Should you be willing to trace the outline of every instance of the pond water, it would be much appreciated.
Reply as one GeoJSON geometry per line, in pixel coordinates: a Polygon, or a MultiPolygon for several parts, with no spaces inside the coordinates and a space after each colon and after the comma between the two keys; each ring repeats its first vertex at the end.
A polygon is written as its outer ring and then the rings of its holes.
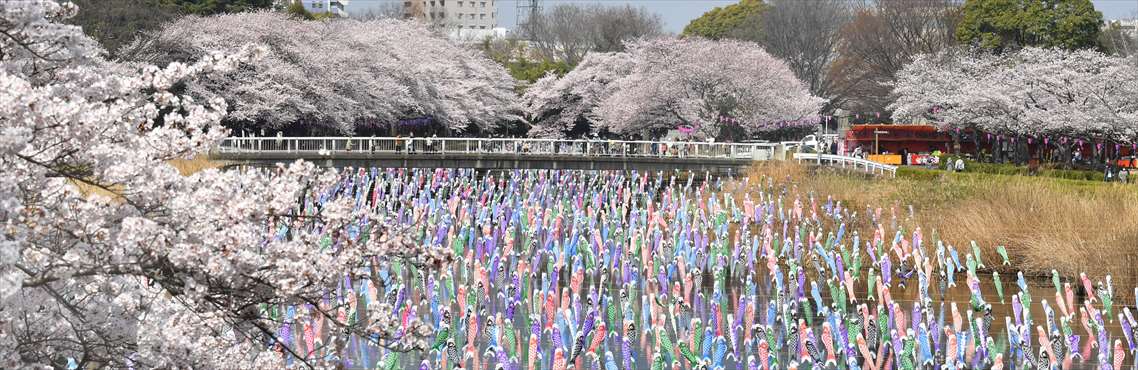
{"type": "MultiPolygon", "coordinates": [[[[592,369],[931,368],[954,364],[963,368],[1047,368],[1047,364],[1069,368],[1133,367],[1131,303],[1116,302],[1119,287],[1060,276],[1060,295],[1049,277],[1032,277],[1017,283],[1017,275],[1005,271],[997,288],[991,268],[1014,272],[1015,260],[1007,267],[995,246],[953,247],[946,241],[926,240],[919,230],[892,229],[879,212],[866,215],[875,233],[860,236],[845,229],[857,213],[831,200],[796,193],[771,181],[752,185],[720,179],[662,173],[523,170],[481,174],[470,170],[348,169],[337,186],[315,191],[300,202],[308,210],[342,196],[409,227],[419,244],[452,252],[456,261],[444,270],[432,270],[395,258],[377,259],[371,279],[347,279],[320,308],[346,323],[370,323],[380,316],[394,316],[396,332],[417,320],[433,328],[422,350],[390,351],[390,342],[366,336],[342,335],[310,306],[265,307],[278,320],[293,364],[324,361],[350,368],[451,369],[592,369]]],[[[373,226],[364,221],[347,239],[363,239],[373,226]]],[[[277,227],[320,227],[314,224],[277,227]]]]}

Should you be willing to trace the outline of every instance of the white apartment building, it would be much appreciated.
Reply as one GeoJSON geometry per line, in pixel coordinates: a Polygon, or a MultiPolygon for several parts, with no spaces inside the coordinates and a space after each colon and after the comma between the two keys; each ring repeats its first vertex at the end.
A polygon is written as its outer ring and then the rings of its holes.
{"type": "MultiPolygon", "coordinates": [[[[292,0],[295,1],[299,1],[305,8],[305,9],[314,14],[330,13],[342,17],[347,17],[348,13],[345,8],[351,0],[292,0]]],[[[286,0],[285,5],[290,2],[286,0]]]]}
{"type": "Polygon", "coordinates": [[[403,5],[404,17],[420,19],[431,22],[443,23],[458,30],[492,30],[497,28],[497,9],[495,0],[406,0],[403,5]]]}

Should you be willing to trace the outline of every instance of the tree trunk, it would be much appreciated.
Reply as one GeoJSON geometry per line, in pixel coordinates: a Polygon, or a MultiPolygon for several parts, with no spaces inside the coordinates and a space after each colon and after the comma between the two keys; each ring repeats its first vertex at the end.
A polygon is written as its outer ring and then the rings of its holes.
{"type": "Polygon", "coordinates": [[[992,161],[994,163],[1001,163],[1003,155],[1002,154],[1002,143],[999,139],[995,139],[995,141],[990,142],[992,161]]]}
{"type": "Polygon", "coordinates": [[[957,155],[961,154],[960,151],[960,135],[959,131],[955,131],[955,132],[949,135],[952,137],[953,143],[951,152],[955,155],[957,155]]]}
{"type": "Polygon", "coordinates": [[[1020,165],[1028,163],[1028,159],[1031,155],[1031,146],[1028,145],[1028,141],[1021,137],[1017,137],[1015,144],[1015,164],[1020,165]]]}

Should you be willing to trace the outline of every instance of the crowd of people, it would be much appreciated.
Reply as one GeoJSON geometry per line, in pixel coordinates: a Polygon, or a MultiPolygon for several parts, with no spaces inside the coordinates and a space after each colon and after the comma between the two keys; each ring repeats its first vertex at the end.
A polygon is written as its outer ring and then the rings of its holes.
{"type": "Polygon", "coordinates": [[[1131,180],[1131,169],[1127,167],[1106,166],[1104,170],[1104,180],[1108,182],[1116,181],[1124,184],[1128,184],[1131,180]]]}
{"type": "MultiPolygon", "coordinates": [[[[337,150],[371,152],[390,152],[414,154],[435,153],[452,151],[486,153],[524,153],[558,155],[562,154],[604,156],[664,157],[678,158],[699,157],[723,157],[730,154],[729,146],[715,145],[714,141],[693,141],[689,140],[667,141],[630,141],[599,139],[553,140],[518,138],[441,138],[435,135],[418,138],[412,133],[407,136],[399,135],[389,138],[345,138],[342,143],[317,142],[312,148],[305,147],[300,149],[328,151],[337,150]]],[[[267,145],[247,145],[238,147],[257,150],[287,150],[294,149],[290,141],[278,136],[275,140],[266,141],[267,145]]]]}
{"type": "MultiPolygon", "coordinates": [[[[856,369],[977,368],[996,369],[1093,367],[1120,370],[1135,353],[1138,328],[1131,307],[1116,301],[1110,276],[1093,283],[1088,276],[1053,276],[1053,282],[1030,281],[1016,273],[1004,247],[969,244],[962,249],[910,225],[906,211],[878,208],[854,209],[819,194],[803,193],[774,179],[724,179],[689,173],[522,170],[494,172],[448,169],[344,169],[338,185],[313,191],[302,202],[302,211],[342,197],[412,229],[412,239],[428,250],[453,253],[455,262],[439,272],[394,258],[378,260],[369,274],[381,282],[348,279],[323,303],[345,320],[367,323],[376,307],[392,310],[405,327],[413,318],[434,328],[424,349],[404,353],[356,336],[339,346],[331,346],[337,331],[303,305],[262,308],[279,317],[289,360],[318,360],[353,368],[490,369],[756,369],[833,368],[856,369]]],[[[331,249],[348,240],[365,243],[369,221],[361,220],[359,232],[327,238],[323,243],[331,249]]],[[[296,225],[273,225],[279,234],[296,225]]]]}

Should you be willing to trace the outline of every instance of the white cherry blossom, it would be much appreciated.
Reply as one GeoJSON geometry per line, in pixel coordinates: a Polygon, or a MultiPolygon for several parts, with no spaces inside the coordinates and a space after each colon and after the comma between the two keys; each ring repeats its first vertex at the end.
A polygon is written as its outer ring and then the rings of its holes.
{"type": "Polygon", "coordinates": [[[1025,48],[1017,52],[995,55],[973,50],[950,50],[934,55],[922,55],[900,72],[894,92],[899,98],[890,107],[900,119],[927,119],[949,128],[978,128],[989,133],[1017,136],[1048,137],[1068,137],[1073,139],[1133,142],[1138,136],[1138,65],[1134,59],[1106,55],[1092,50],[1069,51],[1058,49],[1025,48]]]}
{"type": "Polygon", "coordinates": [[[748,134],[767,131],[781,123],[817,117],[824,100],[811,95],[784,62],[770,55],[755,43],[736,41],[715,41],[697,38],[663,39],[633,41],[624,53],[591,55],[575,70],[560,78],[547,77],[530,88],[523,99],[535,128],[532,133],[537,136],[559,136],[584,120],[594,132],[604,130],[626,136],[654,137],[681,126],[692,126],[703,136],[720,137],[729,124],[748,134]]]}
{"type": "MultiPolygon", "coordinates": [[[[289,346],[269,346],[281,342],[276,323],[259,307],[263,305],[301,305],[318,301],[345,277],[367,278],[365,261],[403,259],[428,269],[448,263],[450,255],[419,246],[375,212],[349,209],[333,202],[326,213],[297,213],[299,198],[329,187],[339,176],[304,162],[269,170],[207,170],[183,177],[169,162],[202,154],[230,132],[220,125],[229,105],[222,99],[178,94],[170,88],[199,77],[231,73],[266,53],[262,46],[252,43],[185,63],[177,62],[161,67],[113,63],[100,58],[101,50],[76,27],[57,23],[74,9],[51,0],[0,1],[0,230],[0,369],[61,368],[71,359],[82,368],[281,368],[289,346]],[[335,248],[319,248],[322,237],[358,223],[364,216],[373,221],[367,239],[350,240],[341,232],[335,248]],[[274,230],[287,224],[292,228],[287,235],[276,236],[274,230]],[[320,221],[323,232],[303,224],[320,221]]],[[[349,326],[336,318],[337,305],[312,305],[314,314],[326,315],[333,332],[373,339],[380,345],[401,348],[422,348],[422,338],[394,332],[389,311],[373,311],[358,318],[365,325],[349,326]]],[[[307,366],[333,366],[301,357],[307,366]]],[[[413,325],[412,335],[429,331],[420,324],[413,325]]]]}

